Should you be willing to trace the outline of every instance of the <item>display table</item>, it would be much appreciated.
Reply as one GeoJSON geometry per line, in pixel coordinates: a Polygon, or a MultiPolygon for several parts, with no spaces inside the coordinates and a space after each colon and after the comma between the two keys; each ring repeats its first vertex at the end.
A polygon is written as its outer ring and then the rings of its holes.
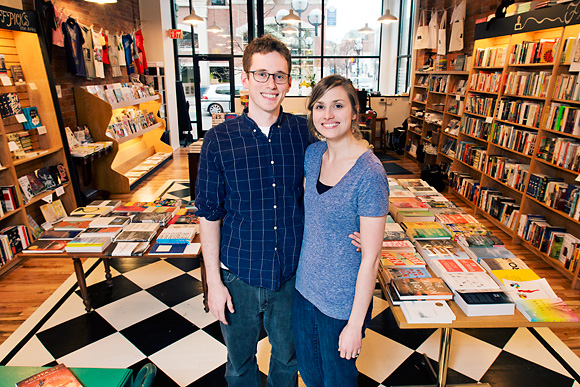
{"type": "MultiPolygon", "coordinates": [[[[82,259],[97,258],[102,260],[104,266],[106,282],[109,286],[112,286],[112,277],[109,262],[109,258],[124,258],[143,259],[148,257],[148,253],[154,243],[155,238],[151,243],[146,252],[141,256],[106,256],[102,253],[38,253],[30,254],[20,253],[17,255],[21,258],[27,257],[34,258],[56,258],[71,259],[73,262],[76,278],[86,311],[88,312],[92,311],[86,283],[86,279],[82,264],[82,259]]],[[[197,258],[201,258],[201,252],[198,254],[175,254],[153,255],[151,257],[165,258],[169,257],[186,259],[197,258]]],[[[207,309],[207,290],[205,278],[205,269],[203,264],[201,264],[201,273],[203,286],[204,304],[207,309]]],[[[194,238],[193,243],[200,243],[199,234],[194,238]]]]}
{"type": "MultiPolygon", "coordinates": [[[[131,369],[97,368],[70,368],[73,374],[77,377],[84,387],[130,387],[132,383],[133,374],[131,369]]],[[[0,366],[0,386],[14,386],[20,381],[50,367],[27,367],[5,366],[0,366]]]]}
{"type": "MultiPolygon", "coordinates": [[[[527,327],[532,328],[539,327],[562,328],[576,328],[580,327],[580,322],[529,322],[516,308],[514,316],[493,316],[467,317],[455,302],[451,301],[446,301],[457,318],[450,324],[441,324],[429,323],[422,324],[408,323],[400,307],[393,305],[387,294],[388,290],[380,275],[378,277],[383,292],[393,314],[399,328],[404,329],[431,329],[442,328],[439,352],[438,372],[436,372],[437,382],[435,386],[440,387],[446,386],[447,373],[451,346],[451,336],[453,328],[512,328],[527,327]]],[[[461,384],[461,386],[467,386],[490,387],[488,383],[473,383],[469,384],[461,384]]]]}

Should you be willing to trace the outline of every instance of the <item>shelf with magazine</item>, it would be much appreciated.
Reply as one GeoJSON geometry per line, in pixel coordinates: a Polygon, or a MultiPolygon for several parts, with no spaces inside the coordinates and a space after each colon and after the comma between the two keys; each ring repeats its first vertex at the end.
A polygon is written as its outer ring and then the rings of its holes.
{"type": "Polygon", "coordinates": [[[109,95],[103,96],[100,90],[92,91],[77,86],[74,90],[78,125],[86,125],[95,141],[106,141],[114,143],[111,152],[95,160],[94,168],[100,172],[94,176],[94,188],[114,193],[129,193],[133,188],[161,166],[172,157],[173,148],[161,140],[166,126],[165,121],[158,117],[158,112],[162,102],[159,94],[147,95],[152,92],[148,86],[137,84],[107,85],[105,91],[114,90],[113,98],[109,95]],[[124,100],[115,104],[114,97],[124,100]]]}
{"type": "Polygon", "coordinates": [[[66,211],[71,211],[77,206],[74,188],[75,184],[70,180],[64,185],[47,190],[37,196],[30,196],[24,176],[37,170],[47,171],[52,166],[60,165],[60,170],[69,177],[68,158],[63,145],[61,122],[58,118],[59,107],[53,98],[56,94],[49,70],[51,65],[43,56],[43,49],[36,33],[0,29],[0,53],[2,60],[0,95],[1,104],[0,135],[0,185],[2,194],[0,199],[0,241],[4,247],[0,251],[0,276],[23,259],[17,253],[35,239],[40,225],[46,221],[38,209],[41,202],[58,200],[66,211]],[[9,244],[7,250],[5,243],[9,244]]]}

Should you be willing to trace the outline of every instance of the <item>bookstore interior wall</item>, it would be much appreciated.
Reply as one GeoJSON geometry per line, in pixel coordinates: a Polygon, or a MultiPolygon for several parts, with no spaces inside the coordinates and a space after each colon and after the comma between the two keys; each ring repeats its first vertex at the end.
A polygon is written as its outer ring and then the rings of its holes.
{"type": "MultiPolygon", "coordinates": [[[[434,150],[431,155],[425,155],[425,163],[445,165],[450,173],[450,189],[512,238],[514,242],[522,244],[572,281],[572,287],[578,287],[578,273],[580,266],[574,264],[580,242],[580,206],[578,202],[580,186],[576,179],[580,170],[580,106],[579,63],[575,64],[571,58],[578,45],[580,25],[567,26],[476,40],[472,52],[466,54],[467,71],[438,68],[438,57],[434,62],[434,71],[415,71],[411,95],[410,128],[407,140],[407,154],[416,158],[418,148],[427,143],[434,150]]],[[[421,69],[422,65],[418,59],[416,68],[421,69]]]]}

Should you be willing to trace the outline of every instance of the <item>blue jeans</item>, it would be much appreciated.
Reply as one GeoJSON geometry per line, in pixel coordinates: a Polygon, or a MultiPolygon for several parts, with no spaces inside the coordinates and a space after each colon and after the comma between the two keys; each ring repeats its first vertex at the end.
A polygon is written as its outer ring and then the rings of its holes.
{"type": "MultiPolygon", "coordinates": [[[[299,371],[302,379],[307,387],[316,387],[357,386],[358,372],[356,365],[356,358],[348,360],[341,358],[338,349],[339,336],[349,320],[338,320],[325,315],[297,291],[294,296],[293,315],[294,337],[299,371]]],[[[371,315],[372,304],[367,314],[363,328],[363,334],[371,315]]]]}
{"type": "Polygon", "coordinates": [[[225,377],[230,387],[261,387],[260,375],[256,359],[256,351],[262,324],[268,335],[269,341],[272,347],[268,377],[268,387],[297,387],[297,366],[292,331],[292,321],[291,317],[295,283],[295,277],[283,284],[279,291],[274,291],[249,285],[227,270],[222,270],[222,277],[224,284],[228,289],[233,301],[235,313],[231,313],[226,309],[226,317],[229,325],[221,324],[221,329],[228,351],[225,377]]]}

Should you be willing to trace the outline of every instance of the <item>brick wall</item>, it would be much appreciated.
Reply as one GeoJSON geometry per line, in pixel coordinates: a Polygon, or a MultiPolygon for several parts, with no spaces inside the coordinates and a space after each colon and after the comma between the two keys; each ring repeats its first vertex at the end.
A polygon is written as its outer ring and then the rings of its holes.
{"type": "MultiPolygon", "coordinates": [[[[479,19],[495,13],[496,9],[500,3],[500,0],[462,0],[466,2],[466,16],[464,32],[464,47],[463,54],[472,55],[474,44],[474,39],[475,21],[479,19]]],[[[447,8],[447,25],[449,26],[450,19],[453,11],[454,4],[459,3],[460,0],[420,0],[420,9],[430,10],[433,9],[440,11],[447,8]]],[[[450,33],[451,29],[447,28],[447,44],[449,44],[450,33]]],[[[441,18],[442,12],[439,12],[439,18],[441,18]]],[[[427,16],[427,23],[429,19],[429,16],[427,16]]]]}
{"type": "MultiPolygon", "coordinates": [[[[139,25],[139,0],[120,0],[115,4],[108,4],[102,5],[81,0],[53,0],[54,7],[58,9],[64,8],[65,14],[73,17],[78,23],[88,26],[93,25],[96,31],[102,29],[112,34],[134,31],[139,25]]],[[[64,48],[52,45],[52,67],[55,84],[60,86],[62,90],[62,96],[59,100],[65,126],[73,127],[77,125],[73,88],[77,86],[104,84],[119,82],[129,82],[125,67],[121,65],[122,77],[112,78],[110,65],[105,65],[105,78],[100,78],[89,80],[74,75],[66,71],[66,56],[64,48]]],[[[34,10],[34,0],[23,0],[23,9],[28,10],[34,10]]]]}

